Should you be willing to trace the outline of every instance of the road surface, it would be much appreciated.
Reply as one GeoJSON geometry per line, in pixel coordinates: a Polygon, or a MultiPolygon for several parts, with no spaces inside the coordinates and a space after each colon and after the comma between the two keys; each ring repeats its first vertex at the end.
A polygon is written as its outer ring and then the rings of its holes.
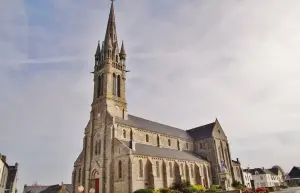
{"type": "Polygon", "coordinates": [[[293,188],[283,189],[275,193],[300,193],[300,187],[291,187],[293,188]]]}

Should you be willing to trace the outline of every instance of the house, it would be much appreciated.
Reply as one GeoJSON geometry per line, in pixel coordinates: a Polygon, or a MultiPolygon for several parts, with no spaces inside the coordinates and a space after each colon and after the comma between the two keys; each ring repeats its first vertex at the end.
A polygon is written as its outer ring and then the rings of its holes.
{"type": "Polygon", "coordinates": [[[234,179],[232,180],[239,182],[240,184],[244,184],[243,173],[239,159],[238,157],[236,160],[232,160],[232,171],[234,179]]]}
{"type": "Polygon", "coordinates": [[[289,173],[287,177],[286,181],[289,186],[300,186],[300,167],[294,166],[289,173]]]}
{"type": "Polygon", "coordinates": [[[8,174],[7,178],[6,187],[5,193],[16,193],[17,187],[16,188],[17,184],[17,175],[18,167],[18,163],[14,163],[16,164],[13,166],[9,166],[8,169],[8,174]]]}
{"type": "Polygon", "coordinates": [[[274,188],[280,186],[279,180],[276,175],[269,170],[262,168],[256,168],[254,169],[250,169],[251,174],[254,181],[255,188],[259,188],[261,187],[268,188],[272,187],[274,188]]]}
{"type": "Polygon", "coordinates": [[[244,169],[243,171],[243,175],[244,185],[248,188],[252,188],[251,182],[252,178],[252,175],[249,169],[244,169]]]}
{"type": "Polygon", "coordinates": [[[284,185],[285,181],[285,173],[281,167],[277,165],[275,166],[274,166],[271,168],[267,170],[271,171],[276,177],[274,178],[277,178],[279,182],[280,185],[284,185]]]}
{"type": "Polygon", "coordinates": [[[57,184],[53,185],[40,185],[36,183],[31,186],[24,185],[23,193],[73,193],[72,188],[72,184],[64,184],[62,183],[61,185],[57,184]]]}
{"type": "Polygon", "coordinates": [[[0,193],[16,193],[17,175],[18,167],[18,163],[14,163],[16,164],[13,166],[8,165],[6,161],[6,156],[4,155],[0,155],[0,193]]]}
{"type": "Polygon", "coordinates": [[[9,166],[6,162],[6,156],[0,154],[0,193],[5,193],[6,183],[7,181],[8,171],[9,166]]]}

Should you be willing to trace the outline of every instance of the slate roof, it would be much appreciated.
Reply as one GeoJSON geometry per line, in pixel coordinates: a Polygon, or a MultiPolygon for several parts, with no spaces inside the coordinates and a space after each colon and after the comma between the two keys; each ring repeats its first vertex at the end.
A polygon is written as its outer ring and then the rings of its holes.
{"type": "Polygon", "coordinates": [[[288,175],[290,178],[300,178],[300,167],[294,166],[291,170],[288,175]]]}
{"type": "Polygon", "coordinates": [[[177,137],[188,140],[197,140],[212,137],[212,131],[215,124],[215,122],[195,128],[186,131],[178,128],[159,123],[155,122],[129,114],[128,116],[128,120],[121,119],[117,118],[116,121],[118,123],[134,127],[139,128],[145,129],[153,132],[160,133],[177,137]]]}
{"type": "Polygon", "coordinates": [[[273,173],[269,170],[261,168],[253,168],[255,169],[250,169],[250,173],[253,175],[255,175],[256,170],[259,174],[269,174],[274,175],[274,173],[273,173]]]}
{"type": "Polygon", "coordinates": [[[277,175],[279,174],[279,169],[275,167],[269,169],[268,170],[277,175]]]}
{"type": "MultiPolygon", "coordinates": [[[[49,185],[51,186],[43,185],[35,185],[29,186],[25,185],[24,188],[24,189],[23,193],[56,193],[60,190],[62,186],[58,184],[54,185],[49,185]]],[[[72,193],[72,184],[64,184],[66,188],[69,193],[72,193]]]]}
{"type": "Polygon", "coordinates": [[[44,190],[48,187],[50,186],[43,185],[39,185],[27,186],[25,184],[24,188],[23,193],[39,193],[44,190]]]}
{"type": "Polygon", "coordinates": [[[172,135],[178,137],[189,140],[193,140],[193,138],[184,130],[170,126],[155,122],[142,118],[131,115],[128,115],[128,120],[120,119],[116,119],[116,122],[119,123],[126,125],[131,126],[138,128],[142,128],[151,131],[168,135],[172,135]]]}
{"type": "MultiPolygon", "coordinates": [[[[205,159],[193,152],[187,151],[182,151],[171,149],[158,147],[150,145],[135,143],[135,151],[133,151],[133,154],[140,155],[151,156],[155,157],[168,158],[172,158],[181,160],[198,161],[206,161],[205,159]]],[[[128,141],[122,141],[126,146],[130,147],[130,145],[128,141]]]]}
{"type": "Polygon", "coordinates": [[[187,129],[187,133],[195,139],[193,140],[198,140],[206,138],[212,137],[212,135],[213,129],[215,125],[215,122],[214,122],[212,123],[211,123],[201,126],[188,130],[187,129]]]}

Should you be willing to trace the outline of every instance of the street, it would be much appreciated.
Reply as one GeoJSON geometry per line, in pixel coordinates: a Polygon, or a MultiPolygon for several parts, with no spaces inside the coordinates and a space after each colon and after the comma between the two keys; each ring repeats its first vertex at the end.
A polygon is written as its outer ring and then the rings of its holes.
{"type": "Polygon", "coordinates": [[[284,189],[277,192],[279,193],[300,193],[300,187],[294,187],[286,189],[284,189]]]}

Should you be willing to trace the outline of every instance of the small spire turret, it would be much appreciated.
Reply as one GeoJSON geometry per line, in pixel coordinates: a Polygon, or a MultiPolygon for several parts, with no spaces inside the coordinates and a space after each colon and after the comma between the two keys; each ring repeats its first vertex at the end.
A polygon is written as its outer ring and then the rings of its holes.
{"type": "Polygon", "coordinates": [[[119,54],[119,55],[121,59],[125,59],[126,57],[126,53],[124,43],[124,41],[122,41],[121,50],[119,54]]]}
{"type": "Polygon", "coordinates": [[[95,55],[95,57],[98,56],[98,57],[101,56],[101,50],[100,45],[100,41],[98,41],[97,47],[95,55]]]}

